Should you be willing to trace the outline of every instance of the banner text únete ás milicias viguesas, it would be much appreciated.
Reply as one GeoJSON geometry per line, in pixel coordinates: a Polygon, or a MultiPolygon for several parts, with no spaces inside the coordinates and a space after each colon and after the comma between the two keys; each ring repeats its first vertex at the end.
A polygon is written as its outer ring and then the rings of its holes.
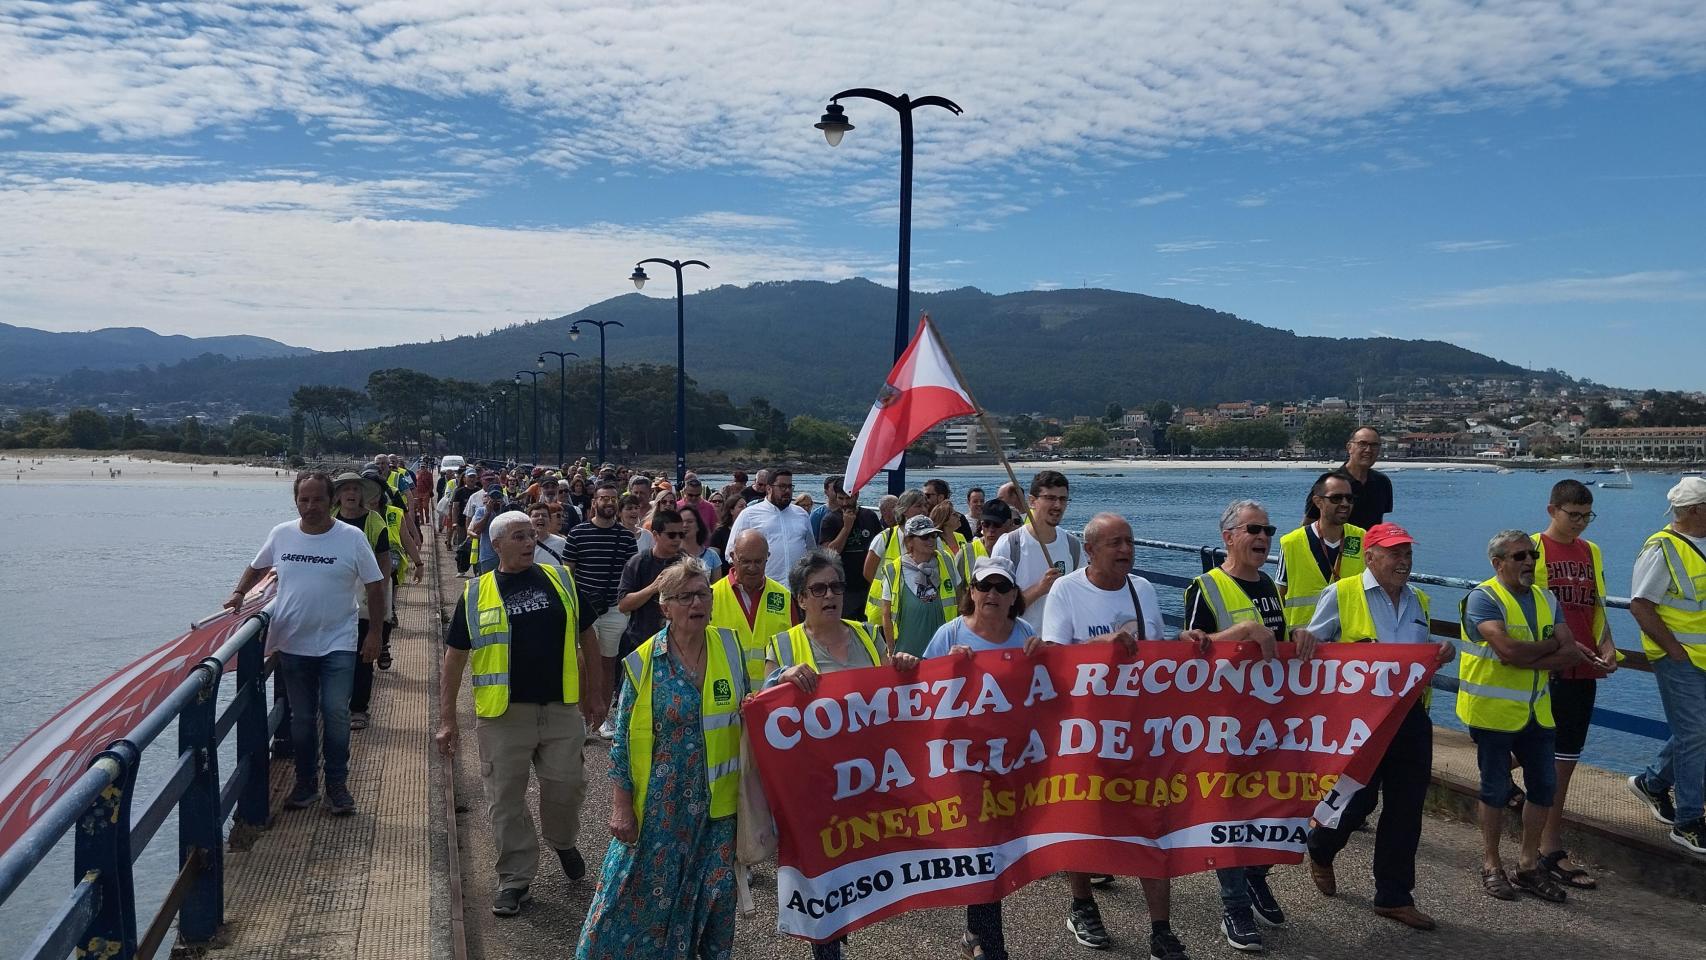
{"type": "Polygon", "coordinates": [[[1046,648],[1034,658],[1012,650],[926,661],[912,674],[885,667],[825,675],[811,697],[784,683],[751,699],[744,710],[749,739],[780,834],[778,885],[780,930],[821,942],[904,910],[992,901],[1039,877],[1066,869],[1163,878],[1216,868],[1300,860],[1311,814],[1332,823],[1350,785],[1365,783],[1406,711],[1421,697],[1434,670],[1435,646],[1423,644],[1327,644],[1309,661],[1261,659],[1252,645],[1218,644],[1206,659],[1187,642],[1145,642],[1129,657],[1111,643],[1046,648]]]}

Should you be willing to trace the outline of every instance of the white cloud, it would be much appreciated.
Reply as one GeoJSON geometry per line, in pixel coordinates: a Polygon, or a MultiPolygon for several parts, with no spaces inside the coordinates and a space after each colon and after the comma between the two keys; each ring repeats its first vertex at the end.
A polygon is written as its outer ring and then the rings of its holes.
{"type": "Polygon", "coordinates": [[[1269,199],[1265,194],[1253,193],[1237,198],[1232,201],[1234,205],[1243,208],[1258,208],[1268,205],[1269,199]]]}
{"type": "Polygon", "coordinates": [[[1604,277],[1569,277],[1493,286],[1448,293],[1422,302],[1420,306],[1427,308],[1456,308],[1489,306],[1632,302],[1665,303],[1706,301],[1706,285],[1702,285],[1697,274],[1676,270],[1634,272],[1604,277]]]}
{"type": "Polygon", "coordinates": [[[1229,241],[1205,239],[1165,242],[1155,244],[1154,248],[1156,252],[1161,254],[1196,252],[1210,250],[1226,245],[1229,241]]]}
{"type": "Polygon", "coordinates": [[[1442,253],[1459,253],[1488,251],[1508,248],[1515,245],[1512,241],[1496,240],[1474,240],[1472,241],[1436,241],[1428,244],[1429,249],[1442,253]]]}
{"type": "Polygon", "coordinates": [[[1133,205],[1140,207],[1147,207],[1185,198],[1188,194],[1183,191],[1168,191],[1153,193],[1133,200],[1133,205]]]}
{"type": "Polygon", "coordinates": [[[212,166],[217,162],[192,155],[119,152],[46,151],[0,151],[0,169],[13,168],[58,172],[74,170],[103,171],[152,171],[212,166]]]}
{"type": "Polygon", "coordinates": [[[752,231],[785,229],[799,226],[799,221],[788,217],[739,213],[730,211],[709,211],[680,218],[672,222],[681,226],[730,231],[752,231]]]}
{"type": "Polygon", "coordinates": [[[9,238],[2,256],[29,269],[0,269],[0,315],[22,325],[63,330],[110,326],[117,308],[128,322],[164,332],[204,335],[247,331],[322,349],[424,340],[570,310],[631,290],[625,279],[637,255],[650,251],[689,248],[713,268],[685,275],[689,290],[772,279],[843,279],[854,276],[893,277],[893,263],[834,251],[779,244],[771,233],[750,243],[671,225],[637,226],[603,223],[571,228],[517,229],[409,219],[411,211],[438,210],[458,203],[465,188],[428,179],[355,181],[231,180],[192,185],[63,180],[0,184],[0,234],[9,238]]]}

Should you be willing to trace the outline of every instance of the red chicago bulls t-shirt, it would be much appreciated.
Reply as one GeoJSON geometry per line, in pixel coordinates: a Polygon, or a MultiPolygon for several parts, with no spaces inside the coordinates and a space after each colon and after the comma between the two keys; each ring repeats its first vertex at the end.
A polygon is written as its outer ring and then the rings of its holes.
{"type": "MultiPolygon", "coordinates": [[[[1591,554],[1587,541],[1579,538],[1567,545],[1542,534],[1546,564],[1547,585],[1556,597],[1571,632],[1578,644],[1590,652],[1597,650],[1597,638],[1593,631],[1593,617],[1596,604],[1599,600],[1592,568],[1591,554]]],[[[1560,676],[1567,679],[1596,679],[1604,676],[1603,672],[1593,666],[1579,665],[1560,672],[1560,676]]]]}

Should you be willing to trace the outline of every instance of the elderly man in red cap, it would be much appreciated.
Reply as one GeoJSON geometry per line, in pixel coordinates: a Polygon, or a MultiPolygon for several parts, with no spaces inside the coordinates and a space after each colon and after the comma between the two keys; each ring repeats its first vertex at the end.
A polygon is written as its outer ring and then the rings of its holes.
{"type": "MultiPolygon", "coordinates": [[[[1337,893],[1333,860],[1374,807],[1381,793],[1385,805],[1377,826],[1372,870],[1375,882],[1374,912],[1421,931],[1434,929],[1435,921],[1416,907],[1412,894],[1415,883],[1415,858],[1421,834],[1423,807],[1430,778],[1433,738],[1426,691],[1401,723],[1369,783],[1347,797],[1335,791],[1340,807],[1336,823],[1315,825],[1307,841],[1311,876],[1320,891],[1329,898],[1337,893]]],[[[1455,656],[1452,641],[1431,636],[1428,595],[1409,586],[1413,538],[1396,523],[1379,523],[1367,530],[1363,540],[1365,570],[1323,591],[1307,629],[1319,642],[1368,642],[1432,644],[1438,648],[1437,661],[1443,665],[1455,656]]]]}

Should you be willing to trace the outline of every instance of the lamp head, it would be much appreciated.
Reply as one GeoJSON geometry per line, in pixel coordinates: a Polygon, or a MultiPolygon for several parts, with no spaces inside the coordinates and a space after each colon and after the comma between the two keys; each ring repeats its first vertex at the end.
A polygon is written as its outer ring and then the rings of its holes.
{"type": "Polygon", "coordinates": [[[571,341],[578,341],[582,332],[577,324],[571,326],[569,333],[571,341]]]}
{"type": "Polygon", "coordinates": [[[536,358],[536,364],[538,369],[543,370],[545,363],[543,355],[541,355],[536,358]]]}
{"type": "Polygon", "coordinates": [[[630,277],[634,284],[636,290],[643,289],[648,277],[642,266],[637,265],[633,273],[630,277]]]}
{"type": "Polygon", "coordinates": [[[826,108],[826,112],[814,126],[822,131],[828,144],[833,147],[839,145],[844,135],[855,128],[845,117],[843,107],[835,103],[831,103],[826,108]]]}
{"type": "Polygon", "coordinates": [[[521,384],[521,375],[518,371],[515,375],[513,379],[514,384],[518,386],[521,384]]]}

